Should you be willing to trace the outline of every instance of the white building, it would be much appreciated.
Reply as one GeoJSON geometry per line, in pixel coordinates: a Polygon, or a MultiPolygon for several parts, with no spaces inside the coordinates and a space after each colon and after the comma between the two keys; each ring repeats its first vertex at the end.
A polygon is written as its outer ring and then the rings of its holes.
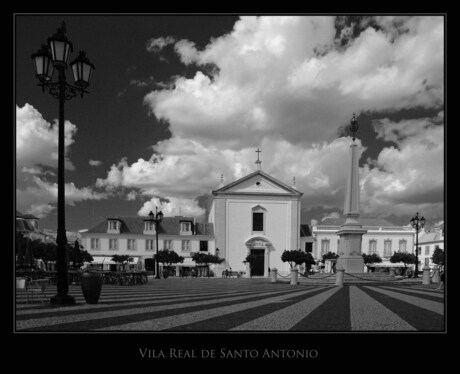
{"type": "MultiPolygon", "coordinates": [[[[376,253],[383,260],[382,265],[391,265],[389,260],[394,252],[408,252],[413,253],[415,232],[413,228],[409,226],[396,226],[383,219],[373,218],[364,218],[360,217],[360,222],[366,231],[362,238],[362,253],[369,254],[376,253]]],[[[322,255],[328,252],[338,253],[339,241],[339,236],[336,234],[340,227],[345,222],[345,218],[326,217],[317,225],[312,227],[312,233],[315,240],[313,247],[313,257],[316,259],[321,259],[322,255]]]]}
{"type": "Polygon", "coordinates": [[[418,254],[420,263],[419,266],[420,266],[419,271],[427,264],[431,269],[435,265],[431,259],[436,248],[440,248],[444,250],[444,221],[438,224],[431,230],[426,232],[422,231],[419,235],[418,246],[419,244],[419,252],[418,254]]]}
{"type": "Polygon", "coordinates": [[[209,221],[214,227],[215,241],[220,257],[225,258],[225,262],[220,265],[219,270],[230,269],[234,271],[244,271],[248,277],[250,273],[249,265],[243,263],[248,254],[256,255],[257,259],[252,269],[252,276],[268,276],[268,268],[277,268],[280,274],[289,274],[289,264],[281,262],[281,255],[283,251],[301,248],[300,233],[301,193],[296,190],[294,182],[291,187],[260,170],[258,170],[246,176],[224,186],[223,182],[219,189],[212,191],[213,197],[209,215],[209,221]]]}
{"type": "MultiPolygon", "coordinates": [[[[89,230],[81,232],[82,244],[87,251],[93,256],[95,264],[102,264],[104,269],[115,269],[115,264],[110,259],[115,255],[129,255],[135,260],[131,263],[142,270],[147,262],[147,267],[153,268],[153,257],[156,252],[156,228],[154,223],[149,221],[149,217],[137,217],[115,216],[108,218],[89,230]]],[[[191,258],[194,252],[201,252],[215,254],[215,245],[213,228],[211,224],[203,224],[195,223],[194,217],[175,216],[177,217],[164,217],[158,228],[158,250],[166,249],[173,250],[184,258],[184,263],[176,265],[176,274],[179,274],[180,268],[196,267],[191,258]]]]}

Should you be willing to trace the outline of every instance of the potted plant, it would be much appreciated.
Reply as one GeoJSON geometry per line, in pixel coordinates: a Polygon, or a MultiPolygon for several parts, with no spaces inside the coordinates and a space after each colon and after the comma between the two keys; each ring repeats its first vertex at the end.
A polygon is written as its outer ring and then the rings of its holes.
{"type": "Polygon", "coordinates": [[[103,279],[102,273],[98,271],[98,268],[89,267],[82,271],[81,278],[81,287],[86,303],[90,304],[94,304],[98,303],[102,287],[103,279]]]}

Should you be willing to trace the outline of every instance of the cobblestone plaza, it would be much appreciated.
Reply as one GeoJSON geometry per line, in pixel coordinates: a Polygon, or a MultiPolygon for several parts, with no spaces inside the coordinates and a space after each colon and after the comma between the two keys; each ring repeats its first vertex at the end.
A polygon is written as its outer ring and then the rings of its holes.
{"type": "MultiPolygon", "coordinates": [[[[71,285],[69,293],[76,298],[76,306],[58,307],[38,301],[26,304],[26,295],[17,290],[16,301],[16,331],[20,332],[131,331],[157,331],[196,332],[223,331],[242,332],[246,331],[281,332],[292,331],[311,332],[445,332],[445,317],[444,292],[436,291],[436,284],[374,282],[351,284],[340,287],[328,284],[316,285],[301,283],[295,286],[280,282],[272,283],[266,278],[246,279],[170,278],[157,280],[150,279],[147,285],[127,286],[104,285],[98,304],[86,304],[79,286],[71,285]]],[[[55,286],[49,286],[46,291],[48,298],[56,293],[55,286]]]]}

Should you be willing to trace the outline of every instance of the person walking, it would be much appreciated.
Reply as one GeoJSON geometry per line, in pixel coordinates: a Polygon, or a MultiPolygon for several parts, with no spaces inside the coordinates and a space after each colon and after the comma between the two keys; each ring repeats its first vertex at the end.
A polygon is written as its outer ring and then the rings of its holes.
{"type": "Polygon", "coordinates": [[[440,281],[439,286],[435,289],[438,290],[444,290],[445,284],[445,274],[443,270],[440,275],[440,281]]]}

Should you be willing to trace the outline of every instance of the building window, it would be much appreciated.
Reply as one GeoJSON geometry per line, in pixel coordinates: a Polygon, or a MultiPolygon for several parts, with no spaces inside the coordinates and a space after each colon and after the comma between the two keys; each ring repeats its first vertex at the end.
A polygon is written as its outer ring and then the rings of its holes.
{"type": "Polygon", "coordinates": [[[91,249],[100,249],[99,243],[99,239],[97,238],[91,238],[91,249]]]}
{"type": "Polygon", "coordinates": [[[145,231],[154,231],[155,224],[153,223],[155,222],[150,221],[145,221],[145,231]]]}
{"type": "Polygon", "coordinates": [[[209,251],[208,250],[208,241],[200,241],[200,251],[205,252],[209,251]]]}
{"type": "Polygon", "coordinates": [[[399,241],[399,252],[407,252],[407,241],[403,239],[399,241]]]}
{"type": "Polygon", "coordinates": [[[128,244],[128,248],[126,249],[131,250],[136,250],[137,248],[136,244],[136,240],[134,239],[128,239],[127,244],[128,244]]]}
{"type": "Polygon", "coordinates": [[[118,250],[118,240],[116,239],[109,239],[109,250],[118,250]]]}
{"type": "Polygon", "coordinates": [[[146,242],[146,247],[144,248],[149,251],[154,249],[154,243],[153,245],[154,241],[152,239],[148,239],[144,242],[146,242]]]}
{"type": "Polygon", "coordinates": [[[430,253],[430,246],[425,246],[425,255],[429,255],[430,253]]]}
{"type": "Polygon", "coordinates": [[[189,252],[190,250],[190,240],[182,240],[181,246],[181,250],[184,252],[189,252]]]}
{"type": "Polygon", "coordinates": [[[253,212],[253,226],[252,231],[260,232],[264,231],[264,214],[259,212],[253,212]]]}
{"type": "Polygon", "coordinates": [[[376,254],[377,252],[377,241],[375,239],[371,239],[369,242],[369,254],[376,254]]]}
{"type": "Polygon", "coordinates": [[[109,223],[109,230],[116,230],[114,231],[118,230],[118,221],[110,220],[109,223]]]}
{"type": "Polygon", "coordinates": [[[164,240],[163,243],[163,249],[166,250],[171,250],[172,246],[170,245],[172,245],[172,241],[170,240],[164,240]]]}
{"type": "Polygon", "coordinates": [[[388,239],[384,241],[384,257],[391,257],[392,253],[391,254],[392,249],[391,248],[392,244],[391,240],[388,239]]]}
{"type": "Polygon", "coordinates": [[[313,247],[313,243],[310,242],[306,242],[305,245],[305,252],[312,252],[313,248],[311,247],[313,247]]]}
{"type": "Polygon", "coordinates": [[[323,239],[321,242],[321,255],[323,255],[329,252],[329,248],[330,240],[328,239],[323,239]]]}
{"type": "Polygon", "coordinates": [[[187,232],[191,231],[191,222],[181,222],[181,231],[183,232],[187,232]]]}

